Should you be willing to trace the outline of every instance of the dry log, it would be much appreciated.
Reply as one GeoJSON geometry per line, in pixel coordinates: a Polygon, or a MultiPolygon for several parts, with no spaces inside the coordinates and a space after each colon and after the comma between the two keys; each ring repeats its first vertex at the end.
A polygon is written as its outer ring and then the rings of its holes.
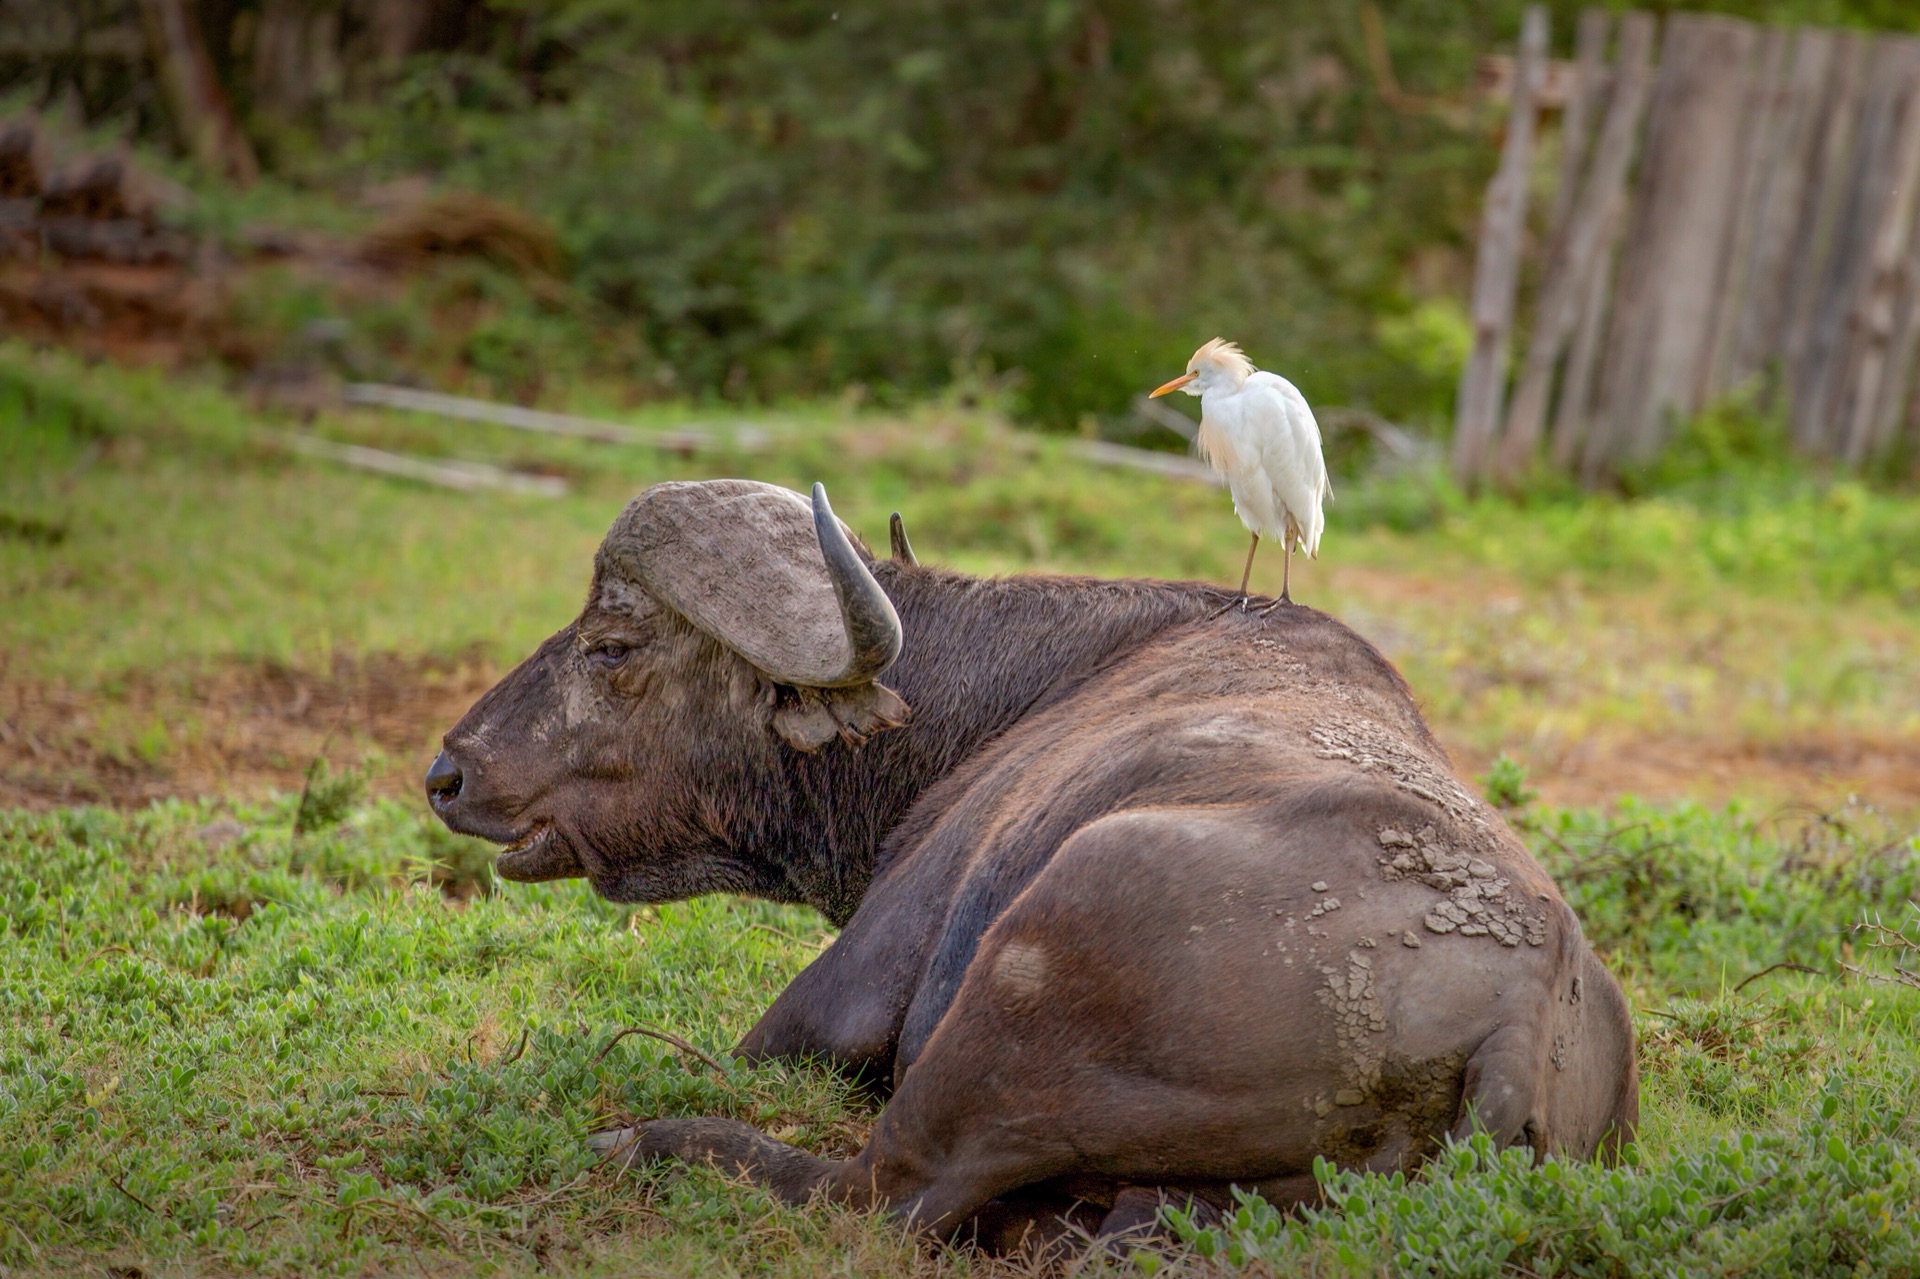
{"type": "Polygon", "coordinates": [[[564,481],[555,477],[523,475],[481,462],[443,459],[428,459],[293,433],[272,433],[271,437],[292,451],[355,468],[462,491],[503,491],[545,496],[563,496],[568,489],[564,481]]]}
{"type": "Polygon", "coordinates": [[[1483,209],[1470,314],[1474,341],[1458,388],[1452,468],[1463,485],[1476,481],[1482,472],[1500,422],[1509,335],[1513,316],[1527,193],[1527,177],[1534,137],[1534,101],[1540,84],[1547,43],[1547,15],[1537,4],[1525,10],[1507,134],[1498,171],[1490,184],[1483,209]]]}
{"type": "Polygon", "coordinates": [[[1068,443],[1068,451],[1076,457],[1101,465],[1127,468],[1218,487],[1224,486],[1224,482],[1209,465],[1198,460],[1174,454],[1136,448],[1099,440],[1077,440],[1068,443]]]}
{"type": "Polygon", "coordinates": [[[47,177],[47,148],[36,118],[28,116],[0,124],[0,200],[34,199],[41,194],[47,177]]]}
{"type": "Polygon", "coordinates": [[[349,383],[344,389],[344,399],[352,404],[403,409],[471,421],[483,422],[536,433],[655,448],[684,453],[722,448],[746,452],[761,450],[767,444],[766,432],[751,426],[739,426],[728,436],[691,428],[669,431],[651,431],[602,420],[536,410],[409,388],[371,383],[349,383]]]}

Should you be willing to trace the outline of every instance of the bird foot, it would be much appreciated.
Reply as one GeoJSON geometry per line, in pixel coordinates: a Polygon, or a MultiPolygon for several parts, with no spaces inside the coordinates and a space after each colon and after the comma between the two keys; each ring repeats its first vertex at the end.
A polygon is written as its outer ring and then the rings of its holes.
{"type": "Polygon", "coordinates": [[[1226,603],[1209,615],[1207,620],[1212,620],[1236,608],[1244,612],[1250,607],[1251,597],[1243,593],[1226,603]]]}
{"type": "Polygon", "coordinates": [[[1283,605],[1291,605],[1292,601],[1284,591],[1281,596],[1256,612],[1257,617],[1264,618],[1283,605]]]}

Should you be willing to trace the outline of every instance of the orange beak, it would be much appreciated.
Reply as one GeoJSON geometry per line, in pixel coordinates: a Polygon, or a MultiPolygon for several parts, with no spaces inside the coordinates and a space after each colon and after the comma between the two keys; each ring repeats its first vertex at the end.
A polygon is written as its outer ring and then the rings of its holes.
{"type": "Polygon", "coordinates": [[[1148,399],[1157,398],[1181,388],[1194,380],[1197,376],[1197,372],[1189,372],[1162,385],[1150,393],[1148,399]]]}

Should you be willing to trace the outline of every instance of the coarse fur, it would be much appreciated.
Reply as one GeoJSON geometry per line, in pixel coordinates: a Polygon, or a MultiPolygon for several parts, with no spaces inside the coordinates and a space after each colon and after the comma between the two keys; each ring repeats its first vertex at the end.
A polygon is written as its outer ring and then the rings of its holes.
{"type": "Polygon", "coordinates": [[[912,716],[860,744],[840,737],[808,750],[782,737],[780,709],[814,692],[779,684],[641,590],[620,555],[601,555],[584,612],[485,696],[447,736],[445,760],[465,781],[434,801],[452,828],[541,852],[540,866],[571,866],[616,901],[659,901],[724,890],[814,905],[843,931],[776,1001],[735,1050],[749,1060],[823,1060],[892,1095],[864,1150],[848,1161],[822,1160],[729,1120],[658,1119],[596,1139],[620,1157],[702,1160],[754,1176],[796,1203],[816,1194],[888,1207],[915,1226],[1003,1245],[1081,1226],[1113,1232],[1147,1223],[1163,1194],[1223,1204],[1236,1183],[1284,1200],[1312,1197],[1315,1156],[1347,1166],[1412,1169],[1449,1133],[1481,1124],[1503,1142],[1585,1158],[1630,1136],[1638,1109],[1633,1044],[1624,1001],[1552,884],[1503,822],[1459,785],[1392,666],[1365,640],[1316,610],[1214,616],[1229,594],[1206,584],[1029,576],[990,580],[889,560],[870,565],[902,624],[901,656],[883,675],[912,716]],[[630,651],[615,668],[598,658],[611,635],[630,651]]]}

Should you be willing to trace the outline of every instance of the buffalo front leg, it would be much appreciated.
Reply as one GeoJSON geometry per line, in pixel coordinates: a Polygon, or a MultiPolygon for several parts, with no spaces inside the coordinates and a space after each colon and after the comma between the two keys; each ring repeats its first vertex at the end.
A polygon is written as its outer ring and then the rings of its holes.
{"type": "Polygon", "coordinates": [[[1015,1151],[967,1152],[956,1158],[934,1162],[903,1146],[884,1111],[866,1148],[850,1160],[823,1159],[776,1140],[743,1122],[713,1118],[659,1119],[591,1136],[591,1148],[622,1168],[675,1159],[691,1165],[706,1165],[764,1186],[784,1202],[800,1206],[818,1195],[859,1209],[886,1208],[912,1229],[934,1232],[955,1230],[992,1197],[1040,1178],[1039,1166],[1015,1151]]]}

